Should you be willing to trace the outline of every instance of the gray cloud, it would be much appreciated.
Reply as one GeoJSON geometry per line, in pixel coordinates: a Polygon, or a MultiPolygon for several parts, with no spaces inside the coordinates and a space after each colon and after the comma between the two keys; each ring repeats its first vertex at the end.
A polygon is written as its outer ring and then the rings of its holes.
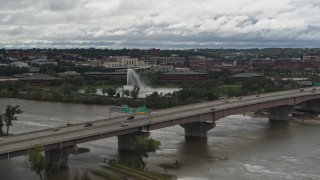
{"type": "Polygon", "coordinates": [[[310,47],[319,46],[320,32],[320,2],[316,0],[283,0],[279,1],[261,0],[230,0],[226,1],[212,0],[164,0],[160,1],[140,0],[45,0],[0,0],[0,47],[48,47],[53,46],[57,48],[84,47],[121,48],[130,42],[131,47],[140,48],[159,47],[166,48],[193,48],[200,47],[213,48],[222,46],[227,47],[310,47]]]}

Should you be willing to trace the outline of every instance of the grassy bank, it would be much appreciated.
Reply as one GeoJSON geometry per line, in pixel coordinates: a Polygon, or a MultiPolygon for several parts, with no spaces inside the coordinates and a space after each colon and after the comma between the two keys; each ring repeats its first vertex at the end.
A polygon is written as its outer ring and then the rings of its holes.
{"type": "Polygon", "coordinates": [[[173,175],[168,174],[164,174],[146,171],[141,170],[143,169],[138,169],[129,167],[119,164],[115,163],[108,166],[102,166],[102,169],[94,170],[91,173],[95,175],[103,178],[106,179],[116,180],[121,179],[126,179],[147,180],[173,180],[177,179],[177,177],[173,175]]]}

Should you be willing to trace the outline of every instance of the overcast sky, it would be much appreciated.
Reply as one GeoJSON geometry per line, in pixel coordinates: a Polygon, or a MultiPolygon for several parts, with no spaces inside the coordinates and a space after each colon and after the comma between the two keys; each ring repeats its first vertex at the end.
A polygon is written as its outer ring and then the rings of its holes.
{"type": "Polygon", "coordinates": [[[25,48],[34,47],[71,48],[75,47],[116,48],[153,48],[171,49],[196,48],[217,48],[221,47],[228,48],[275,47],[320,47],[320,0],[0,0],[0,48],[25,48]]]}

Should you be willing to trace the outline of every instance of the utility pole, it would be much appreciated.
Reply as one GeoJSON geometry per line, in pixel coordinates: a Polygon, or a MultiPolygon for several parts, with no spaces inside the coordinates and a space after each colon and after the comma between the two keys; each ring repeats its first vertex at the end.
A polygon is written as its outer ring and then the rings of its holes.
{"type": "Polygon", "coordinates": [[[151,112],[146,113],[148,114],[149,124],[151,124],[151,112]]]}

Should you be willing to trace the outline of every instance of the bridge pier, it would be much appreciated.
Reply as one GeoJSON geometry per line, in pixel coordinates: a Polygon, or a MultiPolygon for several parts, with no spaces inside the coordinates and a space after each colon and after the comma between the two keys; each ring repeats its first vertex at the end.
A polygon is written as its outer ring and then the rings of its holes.
{"type": "Polygon", "coordinates": [[[118,149],[121,150],[126,150],[133,151],[134,149],[134,145],[136,137],[143,136],[144,136],[148,137],[150,134],[150,132],[146,131],[139,131],[141,132],[137,132],[123,135],[118,136],[118,149]]]}
{"type": "Polygon", "coordinates": [[[60,149],[54,149],[45,151],[45,157],[49,163],[57,163],[61,166],[64,167],[68,167],[69,165],[69,154],[70,154],[75,150],[76,146],[75,145],[71,145],[73,146],[64,147],[60,149]]]}
{"type": "Polygon", "coordinates": [[[182,126],[185,130],[185,136],[188,137],[193,137],[206,138],[207,136],[207,131],[215,127],[216,126],[215,122],[195,122],[191,123],[188,123],[179,125],[182,126]]]}
{"type": "Polygon", "coordinates": [[[294,106],[284,105],[285,106],[280,106],[274,107],[269,109],[269,121],[288,121],[289,119],[289,114],[293,112],[294,108],[294,106]]]}

